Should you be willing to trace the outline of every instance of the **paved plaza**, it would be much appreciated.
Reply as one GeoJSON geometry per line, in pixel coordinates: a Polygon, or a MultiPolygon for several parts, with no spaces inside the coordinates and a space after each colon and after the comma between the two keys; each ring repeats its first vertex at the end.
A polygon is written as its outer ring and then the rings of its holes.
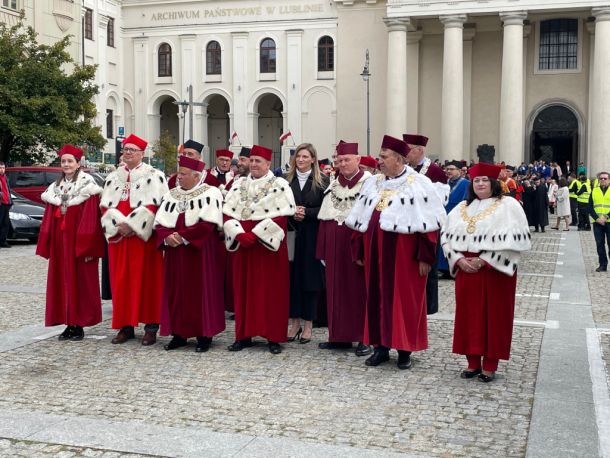
{"type": "Polygon", "coordinates": [[[430,349],[414,355],[414,368],[400,372],[393,363],[370,369],[350,351],[319,351],[317,344],[326,339],[326,329],[315,329],[311,344],[285,344],[283,354],[273,357],[262,344],[235,354],[225,350],[233,340],[233,321],[227,321],[227,331],[216,338],[209,353],[195,354],[194,345],[168,353],[162,348],[168,337],[146,349],[136,339],[124,345],[111,345],[110,303],[104,302],[104,323],[87,330],[83,342],[58,342],[56,337],[64,328],[43,328],[46,261],[34,255],[35,246],[24,244],[0,251],[0,456],[56,457],[181,456],[400,456],[610,456],[610,416],[609,381],[610,336],[609,273],[594,273],[597,261],[592,233],[551,231],[534,235],[532,251],[526,254],[520,267],[511,361],[500,363],[497,380],[489,384],[458,378],[465,359],[451,353],[454,308],[454,283],[440,281],[440,311],[429,320],[430,349]]]}

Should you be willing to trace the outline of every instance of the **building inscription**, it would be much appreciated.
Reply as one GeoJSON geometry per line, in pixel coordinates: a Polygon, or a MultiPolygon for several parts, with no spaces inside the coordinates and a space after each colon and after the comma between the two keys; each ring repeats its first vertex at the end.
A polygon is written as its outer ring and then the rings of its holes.
{"type": "Polygon", "coordinates": [[[317,4],[300,4],[276,6],[241,7],[225,8],[219,7],[173,11],[157,12],[153,13],[151,17],[152,21],[157,22],[162,21],[203,19],[216,18],[234,18],[264,16],[289,15],[312,13],[323,13],[323,3],[317,4]]]}

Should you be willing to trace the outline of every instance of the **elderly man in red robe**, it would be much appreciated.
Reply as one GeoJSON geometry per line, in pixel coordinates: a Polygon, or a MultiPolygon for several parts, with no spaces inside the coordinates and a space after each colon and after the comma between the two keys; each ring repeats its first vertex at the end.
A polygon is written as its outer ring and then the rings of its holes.
{"type": "Polygon", "coordinates": [[[364,336],[364,342],[375,346],[374,354],[365,361],[367,366],[376,366],[389,360],[389,349],[398,349],[398,369],[411,369],[411,352],[428,348],[425,287],[427,275],[436,259],[436,247],[438,231],[446,219],[444,205],[448,192],[447,185],[439,189],[426,177],[403,163],[408,151],[407,143],[386,135],[382,143],[379,162],[381,173],[370,177],[363,185],[358,200],[346,220],[347,226],[365,235],[359,239],[364,241],[363,250],[357,249],[355,254],[358,259],[364,259],[367,296],[364,336]]]}
{"type": "MultiPolygon", "coordinates": [[[[425,156],[425,149],[429,139],[425,136],[417,134],[403,134],[403,140],[407,145],[409,149],[406,159],[407,164],[411,166],[415,171],[428,177],[434,183],[439,183],[446,184],[448,180],[446,173],[443,169],[429,158],[425,156]]],[[[438,312],[438,274],[437,263],[434,263],[431,268],[426,285],[427,313],[430,315],[438,312]]],[[[438,255],[442,254],[440,246],[437,249],[438,255]]]]}
{"type": "Polygon", "coordinates": [[[356,356],[365,356],[371,352],[370,347],[362,343],[363,338],[366,297],[364,270],[362,263],[358,264],[349,255],[353,230],[346,226],[344,222],[357,200],[363,184],[372,174],[359,168],[361,158],[358,153],[358,143],[341,142],[337,147],[337,164],[338,172],[337,179],[332,182],[326,191],[318,216],[320,223],[318,234],[316,256],[325,263],[327,310],[329,340],[318,345],[322,349],[336,349],[351,348],[353,342],[358,342],[356,356]]]}
{"type": "Polygon", "coordinates": [[[235,315],[235,342],[228,347],[229,351],[239,351],[254,344],[251,337],[260,336],[268,340],[269,351],[273,354],[282,353],[280,343],[287,340],[287,324],[289,312],[289,268],[288,253],[285,239],[288,216],[295,214],[295,200],[289,185],[283,178],[277,177],[269,170],[272,157],[272,150],[254,144],[250,153],[250,174],[235,182],[226,196],[223,209],[225,222],[224,227],[226,248],[235,254],[232,261],[235,315]]]}
{"type": "Polygon", "coordinates": [[[224,149],[220,149],[215,151],[216,159],[216,166],[210,169],[209,173],[217,179],[219,183],[219,188],[224,195],[228,191],[227,187],[229,187],[235,176],[231,169],[231,161],[234,155],[232,151],[224,149]]]}
{"type": "Polygon", "coordinates": [[[221,262],[224,249],[217,232],[223,226],[222,205],[222,195],[218,189],[201,182],[201,174],[205,171],[203,162],[181,155],[179,159],[178,181],[179,185],[166,194],[156,214],[155,223],[158,244],[164,251],[164,287],[162,307],[161,335],[173,335],[172,340],[163,348],[171,350],[187,345],[187,338],[197,337],[196,352],[206,352],[210,348],[212,337],[225,330],[224,309],[224,272],[217,267],[221,262]]]}
{"type": "Polygon", "coordinates": [[[108,241],[109,265],[113,304],[112,328],[120,330],[111,343],[122,344],[135,337],[133,328],[140,323],[145,323],[145,333],[141,344],[147,346],[155,343],[160,320],[163,264],[162,254],[157,250],[156,236],[152,238],[155,214],[163,196],[169,191],[164,174],[141,161],[148,142],[132,134],[123,141],[122,160],[125,165],[121,166],[107,177],[101,199],[102,216],[101,220],[104,233],[108,241]]]}
{"type": "MultiPolygon", "coordinates": [[[[179,156],[185,156],[202,162],[205,169],[205,162],[202,161],[202,152],[204,148],[204,145],[196,141],[189,139],[180,146],[179,152],[179,156]]],[[[218,187],[220,184],[216,178],[210,173],[204,170],[201,174],[201,182],[211,186],[218,187]]],[[[168,185],[170,189],[176,188],[177,182],[177,174],[172,174],[168,180],[168,185]]]]}

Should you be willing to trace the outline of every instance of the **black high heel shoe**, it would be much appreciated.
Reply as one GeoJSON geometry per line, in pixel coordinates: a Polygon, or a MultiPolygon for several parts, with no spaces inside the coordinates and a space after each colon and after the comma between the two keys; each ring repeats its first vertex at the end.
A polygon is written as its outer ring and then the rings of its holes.
{"type": "Polygon", "coordinates": [[[287,341],[289,342],[293,342],[300,338],[300,336],[302,333],[302,327],[299,327],[299,329],[295,335],[296,336],[290,337],[288,337],[287,341]]]}

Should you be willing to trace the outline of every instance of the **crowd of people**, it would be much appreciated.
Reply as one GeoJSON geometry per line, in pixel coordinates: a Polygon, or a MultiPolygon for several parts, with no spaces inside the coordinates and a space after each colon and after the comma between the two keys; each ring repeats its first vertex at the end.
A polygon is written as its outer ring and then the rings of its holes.
{"type": "MultiPolygon", "coordinates": [[[[328,340],[318,343],[322,350],[354,349],[357,356],[366,356],[365,365],[375,367],[390,360],[390,349],[398,350],[397,368],[411,369],[411,353],[428,348],[427,316],[438,311],[438,276],[455,277],[456,313],[453,352],[466,356],[467,364],[460,377],[492,382],[500,360],[510,356],[517,269],[521,253],[531,248],[530,222],[521,204],[528,192],[510,181],[511,167],[481,163],[468,166],[457,160],[440,165],[426,156],[426,136],[405,134],[402,139],[386,135],[382,140],[378,159],[361,155],[357,143],[339,141],[330,168],[321,165],[314,145],[306,143],[297,146],[283,175],[271,171],[272,151],[259,145],[242,149],[235,162],[231,150],[216,150],[216,165],[207,169],[201,158],[203,145],[190,139],[181,146],[177,173],[167,179],[165,175],[142,161],[147,142],[133,134],[123,141],[122,164],[106,178],[103,190],[79,166],[83,151],[68,144],[59,151],[63,174],[41,196],[47,204],[36,253],[49,260],[45,323],[49,326],[66,325],[58,340],[83,340],[84,328],[101,322],[98,263],[107,245],[113,308],[112,327],[118,331],[111,343],[119,345],[135,338],[136,327],[144,323],[143,346],[154,345],[158,333],[172,338],[164,347],[169,351],[188,345],[188,339],[196,338],[195,352],[208,352],[214,337],[226,329],[225,312],[234,313],[235,340],[227,350],[237,352],[256,345],[255,336],[264,338],[272,355],[283,352],[287,342],[306,344],[311,342],[313,322],[317,319],[328,323],[328,340]],[[320,316],[320,302],[326,302],[325,316],[320,316]]],[[[533,189],[536,199],[541,199],[540,186],[533,189]]]]}

